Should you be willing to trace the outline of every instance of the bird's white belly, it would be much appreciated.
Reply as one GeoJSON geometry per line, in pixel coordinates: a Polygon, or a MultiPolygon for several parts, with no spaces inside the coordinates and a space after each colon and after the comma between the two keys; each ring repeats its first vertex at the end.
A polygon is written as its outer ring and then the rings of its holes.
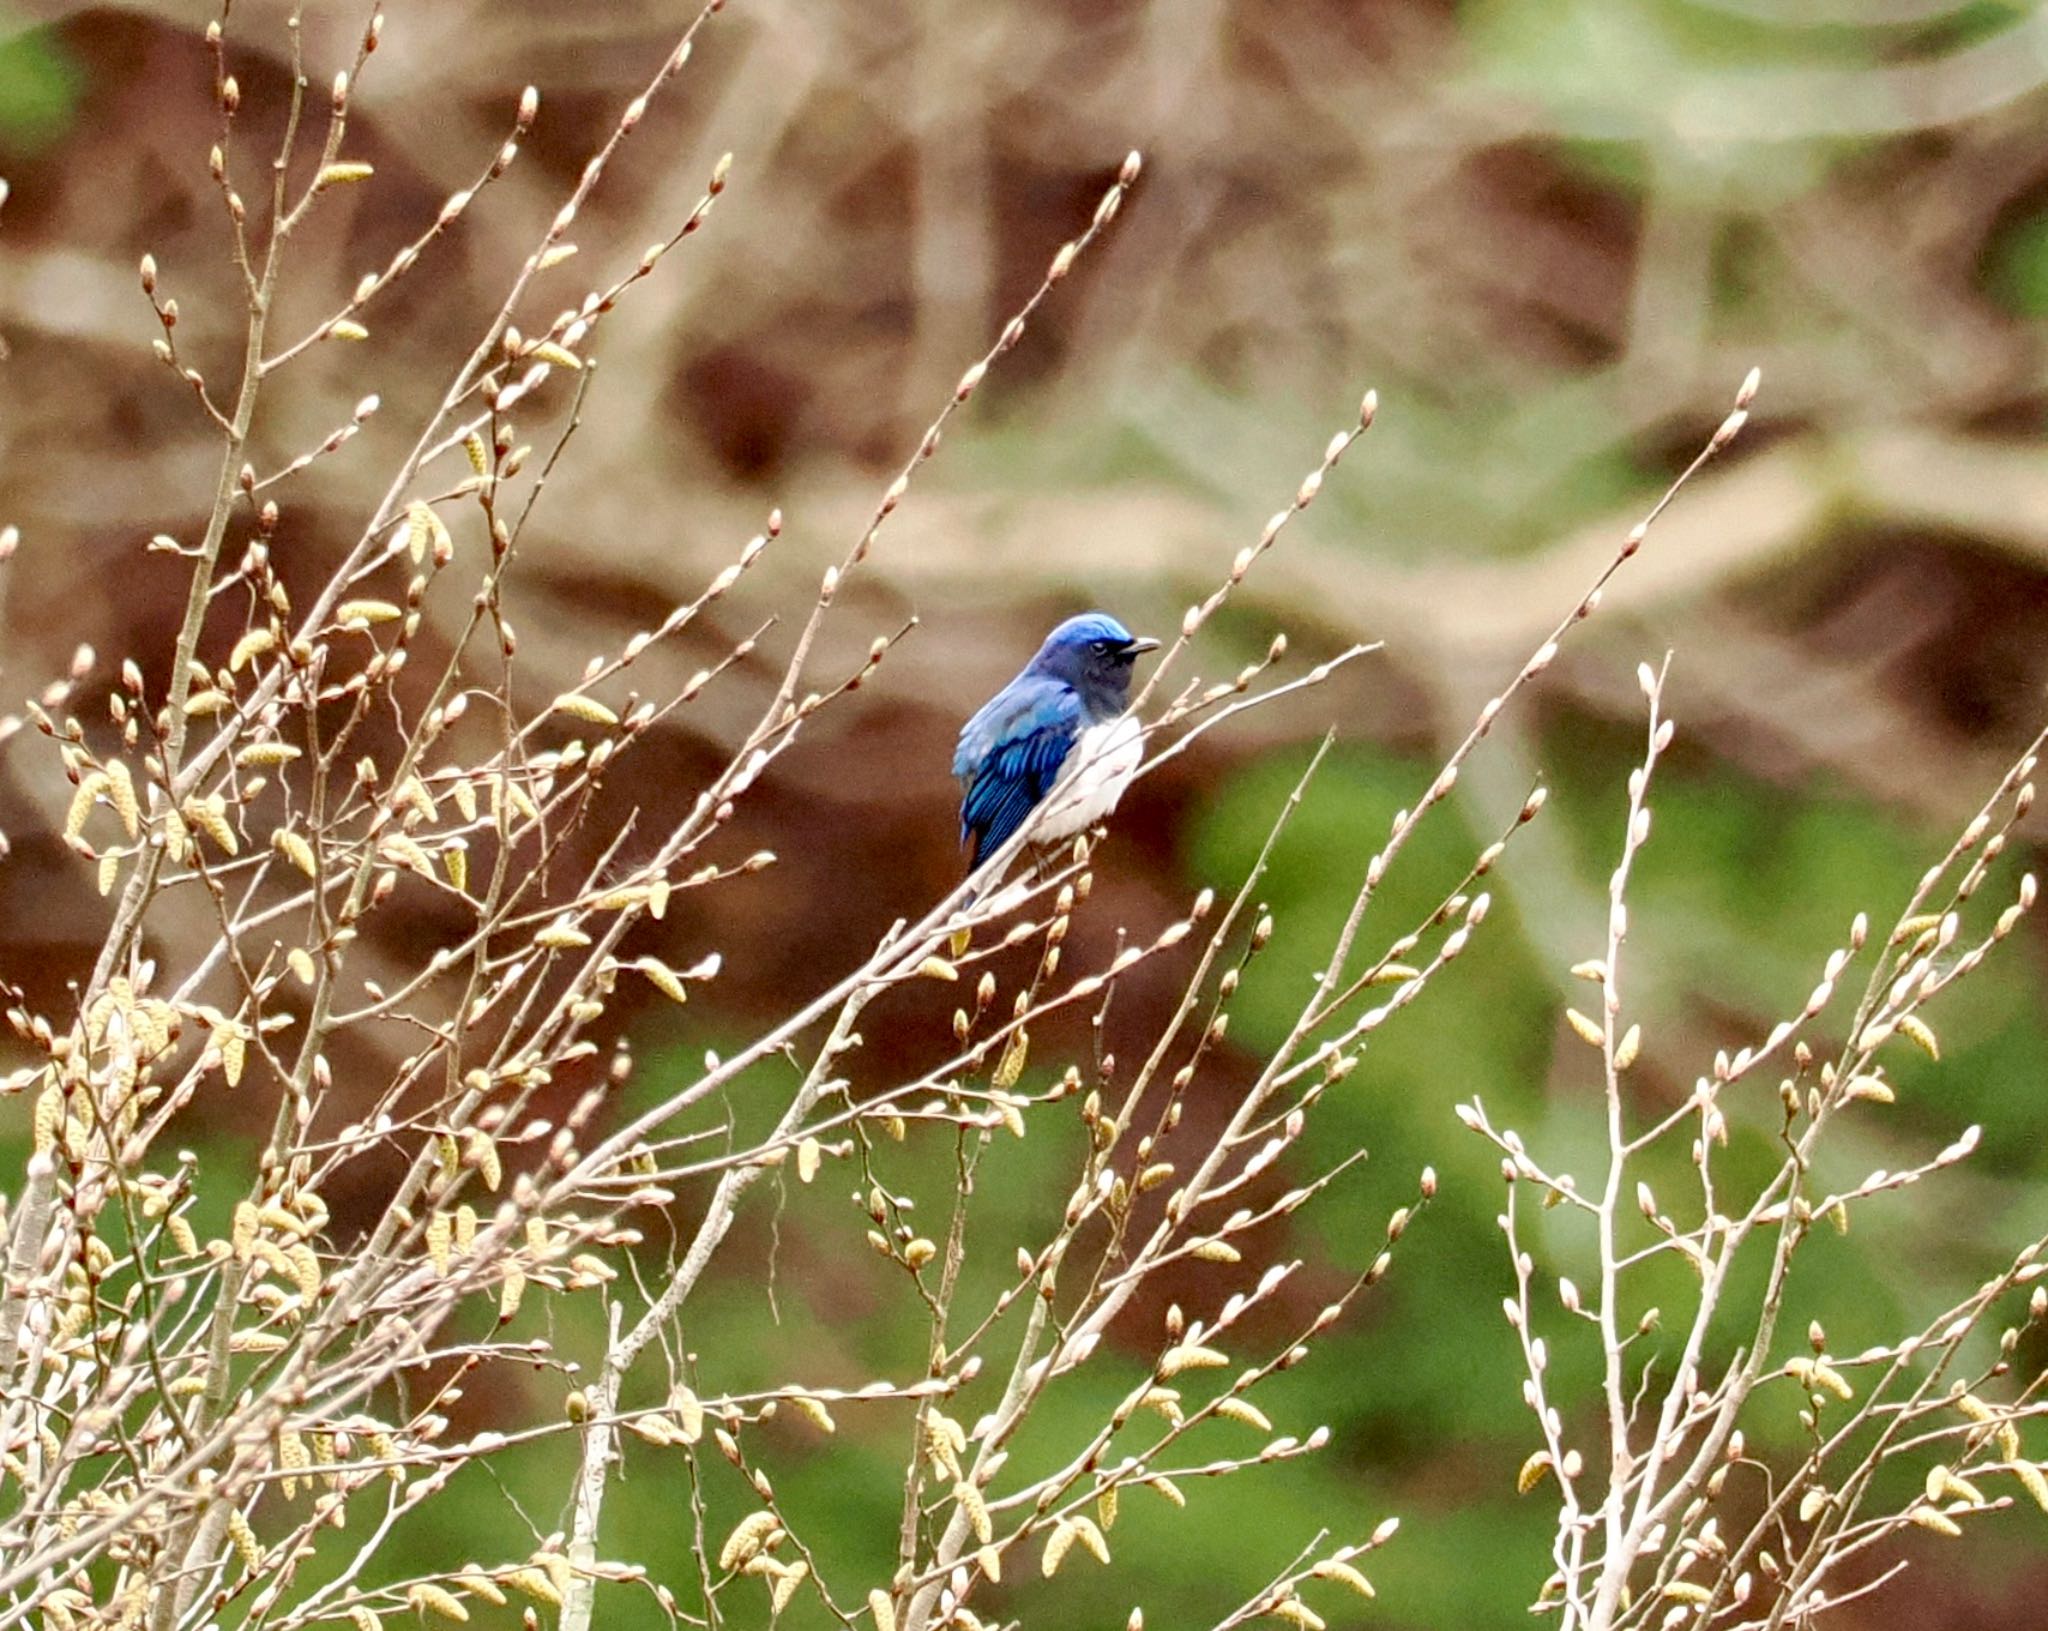
{"type": "Polygon", "coordinates": [[[1126,714],[1113,721],[1085,728],[1040,809],[1032,837],[1039,843],[1059,843],[1089,829],[1112,812],[1142,762],[1144,748],[1141,725],[1133,715],[1126,714]]]}

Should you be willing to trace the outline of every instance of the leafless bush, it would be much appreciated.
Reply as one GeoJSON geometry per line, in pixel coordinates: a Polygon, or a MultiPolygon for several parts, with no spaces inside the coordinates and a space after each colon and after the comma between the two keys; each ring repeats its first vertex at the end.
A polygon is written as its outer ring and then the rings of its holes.
{"type": "Polygon", "coordinates": [[[1896,1543],[1912,1525],[1953,1539],[1970,1517],[2011,1504],[2010,1480],[2048,1511],[2048,1477],[2023,1452],[2019,1424],[2042,1411],[2043,1376],[2014,1370],[2020,1335],[2048,1315],[2041,1237],[2019,1248],[2008,1266],[1921,1327],[1852,1354],[1835,1353],[1818,1320],[1784,1343],[1779,1330],[1801,1319],[1790,1279],[1795,1257],[1817,1227],[1846,1229],[1865,1200],[1934,1178],[1971,1155],[1981,1136],[1976,1125],[1911,1167],[1842,1182],[1822,1158],[1828,1133],[1896,1101],[1881,1054],[1902,1045],[1939,1057],[1928,1006],[1978,967],[2036,900],[2032,873],[1994,915],[1976,898],[2033,798],[2039,736],[1932,868],[1874,949],[1867,916],[1859,912],[1801,1007],[1752,1046],[1719,1055],[1677,1108],[1645,1118],[1622,1088],[1641,1046],[1641,1025],[1623,1022],[1629,882],[1636,856],[1651,835],[1651,779],[1675,729],[1663,710],[1665,675],[1645,665],[1638,676],[1650,711],[1644,760],[1629,778],[1624,851],[1611,877],[1603,953],[1573,969],[1599,993],[1598,1019],[1571,1009],[1571,1029],[1598,1052],[1606,1107],[1605,1170],[1592,1192],[1540,1161],[1513,1130],[1494,1128],[1478,1098],[1458,1108],[1461,1120],[1499,1146],[1510,1199],[1502,1218],[1516,1284],[1503,1306],[1527,1362],[1523,1394],[1542,1436],[1519,1476],[1526,1491],[1554,1477],[1559,1494],[1554,1574],[1538,1602],[1571,1626],[1807,1626],[1825,1609],[1872,1594],[1906,1566],[1896,1543]],[[1588,1281],[1557,1279],[1562,1321],[1534,1300],[1535,1257],[1525,1246],[1531,1190],[1541,1208],[1560,1207],[1590,1219],[1594,1238],[1558,1255],[1588,1281]],[[1559,1327],[1558,1343],[1594,1343],[1603,1361],[1598,1416],[1573,1430],[1549,1381],[1550,1349],[1537,1327],[1559,1327]],[[1796,1456],[1751,1447],[1741,1424],[1777,1402],[1756,1390],[1777,1380],[1798,1398],[1802,1445],[1796,1456]],[[1649,1307],[1638,1288],[1645,1266],[1676,1253],[1699,1279],[1683,1309],[1649,1307]],[[1731,1123],[1767,1124],[1782,1155],[1763,1177],[1725,1171],[1731,1123]],[[1669,1210],[1641,1174],[1670,1145],[1687,1148],[1692,1185],[1669,1210]],[[1871,968],[1831,1058],[1816,1041],[1858,956],[1871,968]],[[1630,1353],[1662,1322],[1681,1332],[1679,1352],[1630,1353]],[[1738,1266],[1765,1265],[1760,1297],[1736,1293],[1738,1266]],[[1714,1336],[1733,1353],[1710,1357],[1714,1336]]]}
{"type": "MultiPolygon", "coordinates": [[[[303,1626],[523,1598],[584,1631],[603,1582],[648,1592],[674,1622],[777,1616],[801,1595],[879,1631],[1010,1618],[1030,1576],[1111,1556],[1109,1532],[1125,1494],[1179,1504],[1188,1480],[1234,1475],[1314,1454],[1328,1430],[1269,1421],[1259,1393],[1387,1273],[1413,1206],[1344,1291],[1279,1343],[1246,1333],[1298,1264],[1256,1260],[1258,1226],[1311,1204],[1348,1161],[1270,1197],[1261,1184],[1379,1030],[1415,1003],[1481,929],[1485,878],[1544,802],[1540,788],[1420,922],[1366,935],[1386,869],[1441,804],[1502,710],[1536,680],[1698,465],[1726,447],[1757,388],[1487,707],[1349,889],[1344,925],[1287,1034],[1213,1137],[1178,1133],[1186,1096],[1214,1062],[1243,973],[1277,932],[1258,903],[1264,859],[1227,901],[1203,891],[1162,931],[1078,972],[1062,964],[1095,875],[1088,841],[998,891],[1026,836],[757,1037],[633,1114],[618,1107],[632,1058],[616,1044],[621,982],[639,982],[678,1004],[719,969],[634,954],[628,933],[700,891],[775,863],[754,845],[750,794],[821,710],[847,707],[906,630],[876,637],[863,663],[820,678],[817,639],[944,432],[1113,220],[1140,172],[1135,153],[1027,301],[969,368],[804,612],[765,704],[718,770],[622,830],[599,819],[607,773],[681,709],[767,653],[762,634],[736,641],[720,662],[644,696],[642,660],[740,591],[778,516],[704,590],[541,707],[524,701],[503,590],[556,462],[570,449],[607,316],[706,220],[727,182],[718,166],[673,235],[552,319],[535,317],[536,284],[569,258],[568,233],[610,160],[686,62],[714,1],[618,118],[319,591],[297,604],[276,569],[294,487],[341,453],[378,400],[366,395],[330,436],[271,472],[248,460],[267,380],[316,348],[367,336],[366,319],[516,159],[540,109],[519,97],[504,144],[339,310],[296,334],[274,332],[295,233],[336,189],[376,183],[346,148],[354,84],[378,47],[373,16],[352,65],[319,92],[298,73],[282,148],[245,156],[234,142],[240,93],[223,27],[212,30],[221,137],[210,158],[246,307],[246,348],[226,386],[181,350],[172,277],[145,258],[159,353],[220,439],[218,481],[199,538],[153,544],[192,569],[168,680],[159,694],[125,653],[110,684],[92,653],[26,712],[74,789],[63,835],[108,902],[91,978],[67,1012],[40,1012],[11,986],[8,1023],[31,1055],[6,1083],[33,1103],[34,1155],[7,1212],[0,1445],[12,1509],[0,1525],[0,1631],[34,1614],[60,1626],[303,1626]],[[786,1380],[737,1392],[683,1316],[743,1202],[761,1180],[849,1174],[865,1220],[843,1242],[898,1269],[928,1340],[875,1382],[827,1387],[791,1353],[786,1380]],[[860,1578],[826,1579],[756,1428],[789,1413],[830,1434],[840,1413],[890,1412],[905,1432],[900,1521],[860,1578]],[[487,1467],[550,1435],[574,1437],[581,1464],[558,1528],[489,1559],[397,1578],[388,1557],[433,1555],[436,1503],[469,1466],[487,1467]],[[1174,1304],[1116,1408],[1071,1442],[1037,1408],[1169,1267],[1214,1266],[1215,1302],[1191,1314],[1174,1304]],[[622,1456],[680,1467],[690,1490],[698,1579],[657,1581],[608,1553],[604,1502],[622,1456]],[[1035,1128],[1076,1119],[1085,1133],[1064,1204],[1041,1235],[985,1242],[972,1227],[977,1174],[1035,1128]],[[941,1062],[857,1093],[841,1068],[890,997],[913,984],[961,994],[941,1062]],[[563,1373],[564,1410],[456,1439],[448,1406],[512,1367],[563,1373]],[[1182,993],[1134,1069],[1099,1046],[1110,1004],[1131,969],[1158,964],[1182,993]],[[202,1163],[177,1148],[178,1128],[227,1096],[262,1104],[270,1131],[251,1170],[202,1163]],[[720,1095],[758,1065],[798,1067],[772,1128],[735,1137],[720,1095]],[[160,964],[151,925],[181,900],[201,899],[218,938],[190,962],[160,964]],[[376,1226],[343,1239],[323,1195],[401,1170],[376,1226]],[[950,1150],[943,1192],[923,1196],[891,1178],[898,1142],[950,1150]],[[598,1303],[604,1338],[586,1366],[551,1317],[564,1298],[598,1303]],[[364,960],[364,926],[384,913],[420,924],[406,962],[364,960]],[[339,1080],[343,1041],[374,1037],[394,1063],[383,1080],[339,1080]],[[1031,1038],[1084,1015],[1092,1058],[1046,1062],[1031,1038]],[[1015,1265],[1008,1287],[985,1304],[962,1289],[971,1252],[1015,1265]],[[1192,1431],[1219,1418],[1251,1434],[1238,1454],[1198,1453],[1192,1431]],[[466,604],[445,646],[418,640],[430,602],[466,604]],[[645,1251],[635,1218],[666,1212],[677,1227],[667,1254],[645,1251]],[[233,1197],[225,1238],[202,1239],[201,1201],[233,1197]],[[564,1115],[549,1090],[588,1081],[564,1115]]],[[[1952,1528],[1957,1514],[1996,1504],[1973,1482],[1988,1464],[2040,1481],[2012,1423],[2036,1407],[1937,1387],[2029,1258],[1920,1337],[1853,1360],[1818,1356],[1771,1364],[1784,1268],[1809,1226],[1966,1153],[1844,1192],[1808,1194],[1813,1141],[1836,1116],[1884,1097],[1876,1054],[1893,1036],[1933,1045],[1919,1010],[2003,933],[1954,955],[1961,913],[2023,806],[2029,758],[1909,906],[1851,1028],[1855,1042],[1817,1073],[1802,1039],[1783,1097],[1786,1161],[1776,1180],[1735,1207],[1713,1188],[1722,1093],[1776,1058],[1824,1008],[1847,951],[1797,1021],[1719,1066],[1693,1102],[1631,1134],[1620,1086],[1635,1032],[1617,1034],[1626,860],[1604,960],[1602,1021],[1575,1021],[1606,1062],[1611,1167],[1597,1201],[1537,1163],[1475,1107],[1519,1193],[1535,1184],[1598,1221],[1611,1477],[1596,1499],[1546,1394],[1530,1264],[1508,1219],[1524,1340],[1545,1445],[1524,1475],[1557,1473],[1563,1504],[1556,1595],[1572,1624],[1758,1613],[1753,1579],[1777,1594],[1760,1624],[1814,1613],[1848,1561],[1906,1523],[1952,1528]],[[1734,1421],[1759,1381],[1789,1373],[1813,1393],[1813,1450],[1805,1466],[1765,1477],[1766,1504],[1746,1539],[1721,1538],[1713,1505],[1743,1454],[1734,1421]],[[1663,1394],[1630,1397],[1621,1329],[1628,1270],[1654,1252],[1682,1252],[1703,1286],[1684,1357],[1663,1394]],[[1625,1246],[1626,1174],[1651,1144],[1697,1131],[1703,1221],[1675,1224],[1644,1197],[1645,1239],[1625,1246]],[[1728,1264],[1745,1241],[1776,1242],[1756,1338],[1718,1385],[1699,1379],[1728,1264]],[[1942,1461],[1924,1501],[1859,1518],[1872,1470],[1899,1455],[1942,1461]],[[1942,911],[1933,892],[1974,851],[1942,911]]],[[[1285,638],[1242,672],[1146,690],[1152,765],[1273,696],[1319,684],[1355,647],[1292,681],[1278,678],[1285,638]]],[[[1397,1527],[1351,1515],[1218,1619],[1277,1616],[1314,1630],[1329,1593],[1371,1593],[1359,1563],[1397,1527]]],[[[1190,662],[1204,627],[1365,431],[1372,397],[1254,541],[1189,610],[1158,674],[1190,662]]],[[[1650,758],[1631,790],[1630,856],[1647,835],[1647,780],[1670,729],[1653,708],[1650,758]]],[[[1275,813],[1267,854],[1308,785],[1275,813]]]]}

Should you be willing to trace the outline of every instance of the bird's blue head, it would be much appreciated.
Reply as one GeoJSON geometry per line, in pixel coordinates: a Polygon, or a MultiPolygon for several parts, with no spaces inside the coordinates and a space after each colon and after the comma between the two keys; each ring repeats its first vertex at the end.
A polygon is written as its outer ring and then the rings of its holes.
{"type": "Polygon", "coordinates": [[[1104,613],[1093,612],[1068,619],[1050,633],[1030,665],[1029,671],[1062,680],[1073,687],[1096,714],[1106,716],[1122,712],[1128,703],[1135,657],[1157,648],[1158,640],[1133,636],[1118,620],[1104,613]]]}

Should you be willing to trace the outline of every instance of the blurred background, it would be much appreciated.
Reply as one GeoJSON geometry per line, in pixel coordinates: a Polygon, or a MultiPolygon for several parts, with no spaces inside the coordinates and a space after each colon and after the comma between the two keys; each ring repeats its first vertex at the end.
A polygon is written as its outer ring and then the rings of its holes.
{"type": "MultiPolygon", "coordinates": [[[[1239,1006],[1237,1071],[1285,1029],[1371,844],[1723,415],[1750,364],[1765,374],[1753,428],[1688,493],[1392,877],[1378,943],[1423,914],[1540,778],[1553,810],[1513,847],[1483,939],[1332,1098],[1298,1168],[1364,1145],[1371,1159],[1266,1246],[1306,1260],[1296,1318],[1367,1261],[1425,1161],[1445,1179],[1384,1287],[1276,1395],[1281,1430],[1334,1429],[1327,1456],[1194,1489],[1188,1511],[1127,1510],[1112,1571],[1066,1569],[1064,1623],[1209,1624],[1324,1528],[1348,1539],[1401,1512],[1369,1624],[1511,1627],[1548,1570],[1548,1509],[1511,1491],[1531,1438],[1505,1325],[1495,1160],[1448,1113],[1472,1094],[1566,1163],[1590,1161],[1592,1072],[1560,1021],[1571,962],[1597,952],[1627,770],[1642,748],[1635,664],[1674,652],[1668,701],[1680,724],[1634,900],[1644,1108],[1676,1102],[1711,1057],[1796,1009],[1857,908],[1883,922],[2037,726],[2048,665],[2048,12],[1993,0],[735,0],[619,159],[523,321],[530,332],[673,232],[728,149],[734,181],[706,227],[607,320],[581,431],[537,515],[511,603],[536,701],[692,592],[780,505],[787,531],[672,681],[775,612],[767,656],[679,719],[623,796],[687,798],[759,709],[822,564],[843,554],[923,428],[1135,146],[1147,157],[1139,192],[950,433],[830,631],[819,673],[855,667],[872,636],[921,620],[873,685],[781,763],[744,835],[782,860],[668,930],[727,959],[712,999],[635,1025],[644,1093],[816,991],[958,874],[951,738],[1059,616],[1094,605],[1168,634],[1377,388],[1382,418],[1195,653],[1205,677],[1228,676],[1284,629],[1303,664],[1357,639],[1386,643],[1331,684],[1216,733],[1132,793],[1105,852],[1087,948],[1158,928],[1195,887],[1238,879],[1324,728],[1340,742],[1266,889],[1284,932],[1239,1006]]],[[[0,588],[0,685],[32,693],[90,642],[99,662],[167,652],[183,577],[146,539],[194,535],[219,453],[191,395],[153,361],[136,259],[156,255],[187,353],[226,391],[239,356],[240,310],[205,152],[214,135],[201,4],[0,4],[0,515],[23,539],[0,588]]],[[[262,470],[314,445],[372,390],[383,408],[362,436],[283,490],[287,570],[307,584],[354,539],[422,419],[583,164],[689,19],[669,0],[533,5],[395,5],[345,149],[377,174],[325,203],[292,253],[280,331],[309,330],[487,163],[529,81],[543,105],[528,153],[368,319],[366,344],[323,343],[279,377],[256,436],[262,470]]],[[[1964,1176],[1872,1204],[1851,1236],[1815,1245],[1794,1298],[1845,1353],[1900,1333],[2040,1229],[2048,1199],[2042,945],[2028,931],[1939,1014],[1946,1055],[1834,1148],[1843,1176],[1911,1163],[1981,1120],[1986,1147],[1964,1176]]],[[[831,1182],[750,1211],[694,1316],[708,1387],[785,1379],[793,1340],[820,1384],[915,1373],[923,1317],[859,1244],[862,1221],[831,1182]]],[[[0,758],[0,957],[57,1009],[101,921],[87,879],[51,836],[70,792],[21,738],[0,758]]],[[[2048,1521],[2028,1506],[1926,1547],[1906,1580],[1831,1624],[2000,1627],[2037,1624],[2048,1521]]],[[[831,1572],[891,1549],[905,1424],[881,1411],[829,1447],[792,1426],[773,1475],[831,1572]]],[[[285,84],[281,4],[241,0],[231,29],[242,187],[260,196],[285,84]]],[[[561,1523],[568,1464],[558,1444],[437,1520],[486,1557],[561,1523]]],[[[1000,1151],[985,1192],[993,1286],[1013,1244],[1057,1216],[1075,1148],[1065,1133],[1000,1151]]],[[[608,1547],[687,1591],[694,1576],[674,1486],[643,1464],[608,1512],[608,1547]]],[[[351,57],[361,8],[316,3],[305,27],[315,84],[351,57]]],[[[939,1045],[942,1006],[869,1048],[876,1079],[939,1045]]],[[[1136,1372],[1133,1360],[1051,1401],[1073,1432],[1136,1372]]],[[[1163,976],[1117,1015],[1135,1039],[1176,994],[1163,976]]],[[[227,1115],[192,1135],[225,1150],[250,1131],[227,1115]]],[[[657,1623],[644,1597],[618,1594],[619,1626],[657,1623]]],[[[1559,1374],[1589,1382],[1591,1354],[1560,1351],[1559,1374]]]]}

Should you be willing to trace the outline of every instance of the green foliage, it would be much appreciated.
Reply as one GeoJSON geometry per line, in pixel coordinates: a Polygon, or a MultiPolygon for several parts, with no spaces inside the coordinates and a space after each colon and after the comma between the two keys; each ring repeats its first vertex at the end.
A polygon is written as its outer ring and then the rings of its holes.
{"type": "Polygon", "coordinates": [[[33,154],[58,139],[69,126],[83,86],[82,72],[50,28],[28,28],[8,35],[12,18],[0,11],[0,153],[33,154]]]}
{"type": "Polygon", "coordinates": [[[1993,243],[1987,272],[1990,291],[2000,304],[2017,315],[2032,319],[2048,318],[2048,213],[2028,215],[2007,228],[1993,243]]]}

